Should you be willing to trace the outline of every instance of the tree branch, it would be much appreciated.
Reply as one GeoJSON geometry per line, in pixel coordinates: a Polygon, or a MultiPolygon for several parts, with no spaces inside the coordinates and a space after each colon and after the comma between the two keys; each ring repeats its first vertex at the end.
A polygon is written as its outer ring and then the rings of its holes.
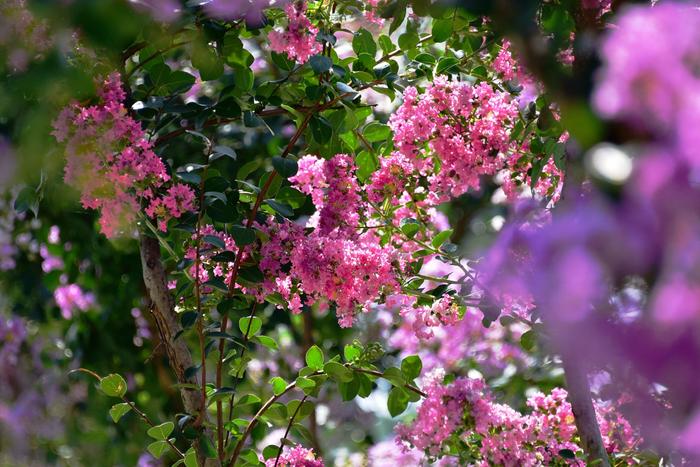
{"type": "MultiPolygon", "coordinates": [[[[143,271],[143,279],[153,304],[153,315],[163,344],[166,350],[170,365],[174,372],[178,383],[185,385],[197,385],[195,377],[186,377],[186,370],[194,365],[192,355],[183,338],[175,339],[176,335],[183,330],[174,311],[174,301],[167,287],[166,273],[161,261],[160,245],[155,238],[140,234],[140,253],[143,271]]],[[[189,387],[181,387],[180,392],[185,411],[190,414],[197,414],[201,408],[201,393],[189,387]]],[[[195,443],[195,448],[200,465],[204,465],[204,456],[199,443],[195,443]]],[[[205,420],[206,414],[199,415],[205,420]]]]}

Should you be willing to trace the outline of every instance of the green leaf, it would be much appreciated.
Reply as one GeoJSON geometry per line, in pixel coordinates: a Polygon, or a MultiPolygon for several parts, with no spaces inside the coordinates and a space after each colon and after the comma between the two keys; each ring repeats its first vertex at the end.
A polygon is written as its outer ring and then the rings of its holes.
{"type": "Polygon", "coordinates": [[[270,381],[271,386],[272,384],[274,394],[278,396],[282,394],[285,390],[287,386],[288,383],[282,378],[278,376],[275,376],[277,377],[273,377],[270,381]]]}
{"type": "Polygon", "coordinates": [[[372,143],[377,142],[386,141],[390,139],[391,133],[391,129],[386,125],[381,123],[375,122],[371,122],[365,127],[363,131],[363,135],[367,141],[372,143]]]}
{"type": "Polygon", "coordinates": [[[217,454],[217,451],[209,437],[204,435],[205,434],[200,434],[199,439],[200,445],[204,453],[204,456],[208,458],[216,458],[217,454]]]}
{"type": "Polygon", "coordinates": [[[390,367],[385,370],[382,377],[389,381],[392,385],[400,387],[406,385],[406,380],[404,375],[400,369],[394,367],[390,367]]]}
{"type": "Polygon", "coordinates": [[[131,405],[127,403],[120,403],[114,405],[110,408],[109,413],[115,424],[126,414],[133,409],[131,405]]]}
{"type": "Polygon", "coordinates": [[[313,137],[319,144],[324,144],[330,141],[332,137],[333,133],[333,128],[326,118],[320,117],[315,116],[311,118],[309,125],[310,125],[313,137]]]}
{"type": "Polygon", "coordinates": [[[445,74],[453,74],[458,72],[458,68],[459,60],[453,57],[442,57],[437,64],[435,73],[436,75],[445,74]]]}
{"type": "Polygon", "coordinates": [[[257,317],[243,317],[239,319],[239,328],[242,334],[251,337],[257,334],[260,330],[262,326],[262,320],[257,317]]]}
{"type": "MultiPolygon", "coordinates": [[[[233,160],[236,160],[237,156],[235,150],[227,146],[218,145],[213,148],[212,154],[209,157],[209,161],[212,162],[222,157],[228,157],[233,160]]],[[[207,191],[211,191],[208,188],[207,191]]],[[[209,182],[209,179],[206,181],[209,182]]]]}
{"type": "Polygon", "coordinates": [[[384,54],[388,54],[392,52],[396,49],[396,47],[390,37],[384,34],[383,34],[379,36],[378,41],[381,48],[384,54]]]}
{"type": "Polygon", "coordinates": [[[225,249],[226,247],[224,240],[217,236],[211,235],[206,235],[203,237],[203,241],[208,243],[216,247],[221,249],[225,249]]]}
{"type": "Polygon", "coordinates": [[[255,230],[251,228],[244,227],[239,225],[235,225],[231,227],[230,233],[233,238],[237,246],[243,246],[248,245],[254,243],[256,237],[255,230]]]}
{"type": "Polygon", "coordinates": [[[123,377],[118,374],[111,374],[100,379],[100,388],[107,396],[120,398],[124,396],[127,390],[127,386],[126,382],[123,377]]]}
{"type": "Polygon", "coordinates": [[[333,361],[328,361],[323,367],[324,372],[330,377],[334,380],[338,382],[350,382],[353,378],[353,371],[341,364],[337,362],[333,361]]]}
{"type": "Polygon", "coordinates": [[[365,182],[378,167],[378,164],[375,156],[373,156],[370,152],[366,151],[362,151],[356,156],[355,160],[357,168],[356,174],[358,178],[361,182],[365,182]]]}
{"type": "Polygon", "coordinates": [[[363,398],[369,397],[372,391],[372,382],[366,375],[358,372],[355,376],[359,383],[358,395],[363,398]]]}
{"type": "Polygon", "coordinates": [[[254,77],[253,73],[250,68],[237,64],[232,65],[234,76],[234,82],[238,91],[243,92],[247,92],[251,90],[254,82],[254,77]]]}
{"type": "Polygon", "coordinates": [[[403,359],[401,363],[401,370],[404,374],[408,380],[413,380],[419,376],[421,372],[422,368],[422,362],[419,356],[415,355],[411,355],[403,359]]]}
{"type": "Polygon", "coordinates": [[[346,402],[354,399],[357,395],[360,388],[360,382],[358,378],[353,377],[352,381],[346,382],[342,382],[338,384],[339,390],[341,394],[342,400],[346,402]]]}
{"type": "Polygon", "coordinates": [[[155,441],[147,446],[148,452],[156,458],[160,458],[169,448],[168,442],[164,441],[155,441]]]}
{"type": "Polygon", "coordinates": [[[420,222],[415,219],[409,218],[403,218],[400,223],[400,228],[402,232],[409,238],[413,238],[418,232],[420,228],[420,222]]]}
{"type": "Polygon", "coordinates": [[[238,400],[235,405],[238,407],[243,407],[257,404],[261,402],[261,400],[257,395],[253,394],[247,394],[238,399],[238,400]]]}
{"type": "Polygon", "coordinates": [[[431,66],[435,64],[436,60],[434,56],[428,53],[420,53],[413,59],[419,62],[431,66]]]}
{"type": "Polygon", "coordinates": [[[357,346],[353,344],[349,345],[345,345],[344,350],[344,356],[346,361],[351,362],[356,359],[360,357],[362,350],[357,346]]]}
{"type": "Polygon", "coordinates": [[[320,74],[331,70],[333,64],[331,58],[321,55],[315,55],[309,58],[309,63],[311,67],[316,74],[320,74]]]}
{"type": "Polygon", "coordinates": [[[298,164],[296,160],[289,158],[283,158],[278,156],[272,157],[272,166],[281,176],[285,178],[289,178],[295,175],[298,171],[298,164]]]}
{"type": "Polygon", "coordinates": [[[272,61],[276,66],[285,71],[290,71],[294,69],[295,63],[293,60],[288,59],[286,54],[282,53],[283,54],[272,52],[271,57],[272,61]]]}
{"type": "Polygon", "coordinates": [[[311,368],[317,371],[322,370],[324,365],[324,356],[322,350],[318,346],[314,345],[307,350],[305,357],[306,364],[311,368]]]}
{"type": "Polygon", "coordinates": [[[278,455],[280,448],[281,450],[280,446],[274,445],[268,445],[263,449],[262,454],[264,459],[267,460],[275,458],[278,455]]]}
{"type": "Polygon", "coordinates": [[[444,243],[452,236],[453,232],[453,230],[449,229],[448,230],[442,231],[437,234],[433,239],[431,243],[434,248],[438,248],[444,243]]]}
{"type": "Polygon", "coordinates": [[[432,38],[435,43],[445,42],[452,36],[453,30],[454,18],[447,18],[445,19],[433,19],[432,28],[432,38]]]}
{"type": "Polygon", "coordinates": [[[193,86],[196,80],[194,76],[181,70],[178,70],[171,73],[167,79],[166,88],[167,92],[172,94],[185,92],[193,86]]]}
{"type": "Polygon", "coordinates": [[[184,459],[184,463],[186,467],[199,467],[196,455],[196,450],[195,452],[194,448],[190,448],[185,454],[184,459]]]}
{"type": "Polygon", "coordinates": [[[305,389],[312,388],[316,386],[316,383],[312,379],[301,376],[300,376],[296,378],[295,382],[296,386],[300,388],[301,389],[305,389]]]}
{"type": "Polygon", "coordinates": [[[166,440],[172,432],[174,428],[174,422],[164,422],[164,423],[152,427],[147,430],[147,434],[152,438],[159,440],[166,440]]]}
{"type": "Polygon", "coordinates": [[[398,41],[399,47],[403,50],[408,50],[413,49],[417,46],[420,41],[418,34],[412,30],[408,30],[408,31],[400,35],[398,41]]]}
{"type": "Polygon", "coordinates": [[[238,213],[235,206],[231,202],[225,203],[220,201],[216,201],[210,205],[206,208],[206,212],[212,220],[217,222],[228,223],[235,222],[238,217],[238,213]]]}
{"type": "Polygon", "coordinates": [[[284,217],[290,217],[294,215],[293,209],[287,204],[278,201],[273,199],[268,199],[263,202],[271,208],[277,213],[284,217]]]}
{"type": "Polygon", "coordinates": [[[393,387],[389,393],[387,404],[388,411],[392,417],[396,417],[405,411],[408,405],[409,401],[409,397],[407,393],[403,388],[397,387],[393,387]]]}
{"type": "Polygon", "coordinates": [[[357,55],[362,53],[366,53],[374,57],[377,51],[377,46],[370,32],[363,28],[362,28],[355,32],[352,42],[353,49],[357,55]]]}
{"type": "Polygon", "coordinates": [[[278,191],[276,198],[277,200],[285,203],[290,205],[293,209],[297,209],[302,207],[306,201],[306,195],[295,189],[291,187],[285,186],[278,191]]]}
{"type": "Polygon", "coordinates": [[[217,262],[234,262],[236,257],[235,253],[231,251],[224,251],[222,252],[217,254],[210,258],[214,261],[217,262]]]}
{"type": "Polygon", "coordinates": [[[205,81],[215,80],[221,77],[224,71],[223,63],[217,55],[215,50],[203,41],[199,41],[194,44],[191,57],[192,65],[199,70],[201,79],[205,81]]]}
{"type": "Polygon", "coordinates": [[[522,335],[520,339],[520,343],[522,348],[528,351],[532,351],[535,347],[537,343],[537,338],[536,334],[533,330],[529,330],[522,335]]]}
{"type": "Polygon", "coordinates": [[[567,459],[575,459],[576,457],[575,453],[570,449],[562,449],[560,450],[559,451],[559,455],[564,458],[567,459]]]}
{"type": "Polygon", "coordinates": [[[268,336],[260,335],[261,336],[256,336],[252,339],[256,342],[272,350],[278,350],[279,348],[277,342],[272,338],[268,336]]]}

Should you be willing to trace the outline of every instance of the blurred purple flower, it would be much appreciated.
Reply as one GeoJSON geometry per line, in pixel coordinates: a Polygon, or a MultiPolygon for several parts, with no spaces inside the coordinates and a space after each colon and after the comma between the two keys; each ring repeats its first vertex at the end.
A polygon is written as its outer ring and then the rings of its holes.
{"type": "Polygon", "coordinates": [[[272,2],[269,0],[211,0],[200,2],[207,14],[215,18],[228,21],[240,19],[244,19],[249,24],[253,26],[261,26],[265,21],[263,13],[264,9],[274,5],[276,7],[283,8],[287,2],[272,2]]]}
{"type": "Polygon", "coordinates": [[[89,292],[85,292],[76,283],[58,286],[54,292],[54,298],[61,311],[61,314],[64,319],[71,319],[76,311],[86,311],[95,305],[95,298],[93,294],[89,292]]]}

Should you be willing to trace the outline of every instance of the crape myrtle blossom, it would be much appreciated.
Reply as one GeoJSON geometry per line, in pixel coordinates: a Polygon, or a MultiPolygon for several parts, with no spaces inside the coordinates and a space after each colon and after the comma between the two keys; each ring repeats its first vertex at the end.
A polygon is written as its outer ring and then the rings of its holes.
{"type": "Polygon", "coordinates": [[[288,21],[287,28],[283,31],[274,30],[269,33],[268,38],[270,43],[270,47],[274,52],[281,53],[286,53],[290,60],[294,60],[303,65],[311,56],[321,52],[322,48],[321,44],[315,40],[319,31],[317,27],[313,25],[306,15],[307,4],[304,0],[298,2],[290,2],[285,7],[285,11],[288,21]]]}
{"type": "Polygon", "coordinates": [[[316,457],[312,449],[307,449],[300,445],[297,445],[291,448],[285,446],[281,455],[278,460],[274,457],[265,461],[265,467],[272,467],[276,466],[283,467],[324,467],[324,463],[322,459],[316,457]]]}
{"type": "Polygon", "coordinates": [[[261,247],[261,268],[265,277],[264,287],[270,292],[278,292],[289,301],[290,312],[299,313],[303,304],[310,305],[321,299],[335,303],[340,326],[349,327],[353,324],[357,310],[368,311],[375,298],[384,290],[396,290],[398,285],[392,263],[397,256],[397,252],[389,246],[380,246],[375,234],[371,231],[361,235],[346,235],[341,229],[322,236],[315,230],[307,235],[302,227],[287,221],[278,223],[270,218],[269,223],[258,228],[269,235],[270,240],[261,247]],[[302,303],[301,294],[307,296],[302,303]]]}
{"type": "Polygon", "coordinates": [[[95,298],[93,294],[89,292],[85,292],[78,284],[67,284],[58,286],[54,292],[54,298],[58,307],[61,311],[61,316],[65,319],[69,319],[73,318],[75,313],[79,311],[86,311],[95,305],[95,298]]]}
{"type": "MultiPolygon", "coordinates": [[[[397,429],[397,443],[409,452],[413,449],[424,451],[431,458],[443,458],[443,443],[456,436],[469,445],[469,454],[478,461],[474,465],[532,466],[550,465],[555,461],[563,461],[568,464],[583,465],[580,461],[564,461],[559,454],[561,449],[579,450],[574,419],[570,404],[566,400],[566,390],[556,388],[548,395],[537,393],[527,399],[530,414],[523,414],[506,405],[495,402],[483,379],[459,378],[448,384],[444,383],[445,371],[437,368],[425,376],[423,389],[428,396],[419,404],[415,421],[408,425],[400,425],[397,429]],[[480,443],[470,442],[473,436],[478,436],[480,443]]],[[[616,411],[613,404],[596,401],[595,407],[608,453],[623,452],[634,448],[641,440],[631,427],[628,421],[616,411]]]]}
{"type": "MultiPolygon", "coordinates": [[[[403,102],[389,120],[389,124],[394,133],[394,144],[398,154],[390,156],[392,160],[382,164],[382,169],[373,181],[376,191],[380,193],[388,191],[381,182],[389,182],[389,192],[394,183],[413,174],[426,177],[429,183],[428,202],[436,205],[463,194],[470,190],[479,190],[482,176],[493,176],[505,169],[516,172],[529,170],[527,166],[518,167],[513,163],[518,160],[523,149],[511,137],[512,129],[519,117],[519,104],[509,93],[497,90],[489,83],[450,82],[443,76],[439,76],[421,93],[414,87],[407,87],[403,94],[403,102]]],[[[496,59],[497,69],[507,77],[513,77],[515,64],[510,55],[506,44],[496,59]]],[[[554,188],[551,184],[538,183],[534,189],[540,196],[552,195],[554,188]]],[[[548,165],[545,172],[560,181],[563,175],[556,167],[548,165]]]]}
{"type": "Polygon", "coordinates": [[[161,230],[165,229],[169,219],[178,217],[194,208],[194,191],[187,186],[170,182],[171,178],[162,160],[154,152],[140,124],[128,115],[124,102],[126,95],[122,87],[119,74],[114,73],[103,81],[99,90],[100,103],[86,107],[73,103],[64,109],[54,123],[54,135],[59,142],[64,142],[66,159],[65,176],[66,183],[80,190],[83,207],[101,211],[100,223],[102,231],[107,237],[114,237],[120,234],[135,221],[142,203],[146,205],[146,213],[156,219],[161,230]],[[157,191],[160,187],[166,190],[162,197],[157,191]]]}

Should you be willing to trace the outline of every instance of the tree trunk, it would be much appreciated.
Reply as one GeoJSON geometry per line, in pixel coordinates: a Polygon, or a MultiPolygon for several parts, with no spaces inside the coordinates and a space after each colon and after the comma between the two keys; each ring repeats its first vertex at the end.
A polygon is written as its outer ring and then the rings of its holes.
{"type": "Polygon", "coordinates": [[[604,446],[592,401],[590,390],[585,372],[571,357],[562,355],[563,365],[566,379],[568,395],[583,450],[587,457],[586,465],[593,463],[599,467],[610,467],[610,461],[604,446]]]}
{"type": "MultiPolygon", "coordinates": [[[[193,358],[183,336],[174,339],[182,329],[174,309],[174,300],[167,286],[167,277],[161,261],[160,246],[157,239],[140,234],[140,253],[143,271],[143,278],[153,305],[153,314],[160,337],[167,354],[170,366],[174,372],[178,383],[199,385],[194,375],[187,379],[185,374],[187,369],[193,366],[193,358]]],[[[195,389],[181,388],[180,392],[184,408],[186,412],[196,418],[201,408],[201,392],[195,389]]],[[[197,452],[199,464],[204,466],[219,465],[218,460],[206,459],[198,441],[194,445],[197,452]]],[[[210,430],[205,429],[203,434],[211,439],[210,430]]],[[[206,412],[202,417],[206,424],[206,412]]]]}

